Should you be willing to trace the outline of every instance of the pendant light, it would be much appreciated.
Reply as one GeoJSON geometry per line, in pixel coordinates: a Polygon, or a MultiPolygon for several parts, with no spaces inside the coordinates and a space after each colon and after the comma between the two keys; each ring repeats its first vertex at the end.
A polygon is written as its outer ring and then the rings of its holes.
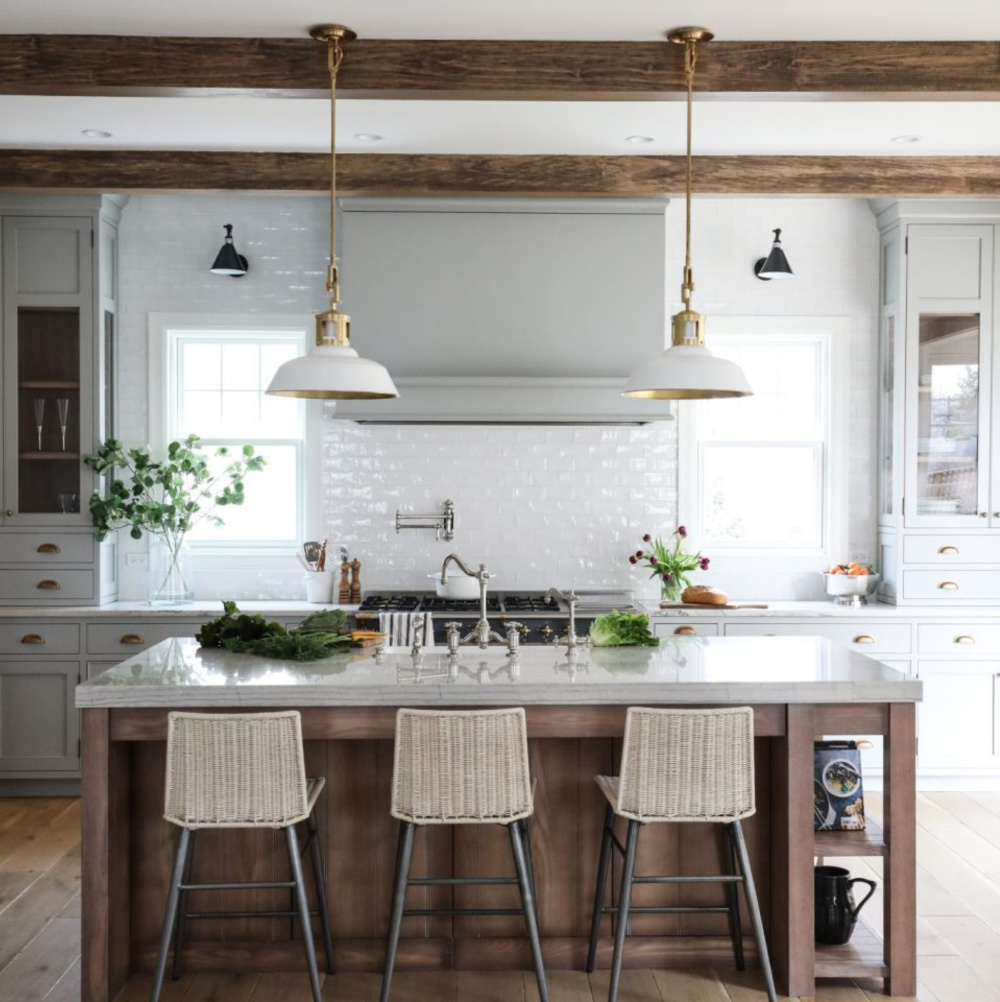
{"type": "Polygon", "coordinates": [[[350,344],[350,317],[339,310],[340,292],[336,246],[336,82],[343,55],[342,43],[353,40],[357,35],[342,25],[321,25],[310,30],[311,37],[327,45],[331,95],[330,216],[330,253],[326,287],[329,297],[329,309],[316,315],[316,346],[306,355],[290,360],[279,367],[266,392],[271,395],[300,398],[337,399],[381,399],[398,397],[398,392],[387,370],[377,362],[359,357],[350,344]]]}
{"type": "Polygon", "coordinates": [[[692,137],[693,84],[697,57],[697,44],[713,39],[713,33],[701,27],[682,27],[669,32],[667,36],[671,42],[685,46],[685,69],[687,85],[686,227],[685,260],[681,290],[684,309],[672,317],[672,344],[659,356],[636,366],[629,378],[622,396],[652,399],[697,399],[747,396],[752,392],[739,366],[728,360],[715,357],[704,345],[705,316],[691,310],[691,298],[695,287],[691,261],[692,137]]]}

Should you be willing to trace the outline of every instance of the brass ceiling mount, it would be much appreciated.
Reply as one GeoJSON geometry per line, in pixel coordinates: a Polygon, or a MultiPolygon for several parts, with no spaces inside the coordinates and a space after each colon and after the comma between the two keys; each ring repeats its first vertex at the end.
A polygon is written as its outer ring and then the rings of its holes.
{"type": "Polygon", "coordinates": [[[665,34],[669,41],[676,44],[685,45],[689,43],[697,43],[710,41],[715,37],[713,32],[706,28],[695,26],[686,26],[673,29],[665,34]]]}
{"type": "Polygon", "coordinates": [[[332,42],[350,42],[357,38],[357,33],[343,25],[335,24],[321,24],[310,29],[309,34],[315,40],[328,44],[332,42]]]}

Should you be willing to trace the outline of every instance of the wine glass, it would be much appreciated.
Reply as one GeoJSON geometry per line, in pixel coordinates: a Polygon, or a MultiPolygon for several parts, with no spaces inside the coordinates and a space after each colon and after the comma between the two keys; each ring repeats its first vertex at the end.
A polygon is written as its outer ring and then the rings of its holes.
{"type": "Polygon", "coordinates": [[[56,401],[59,420],[61,431],[61,445],[62,451],[66,451],[66,440],[70,402],[68,398],[58,398],[56,401]]]}
{"type": "Polygon", "coordinates": [[[76,511],[77,494],[60,493],[56,495],[60,513],[66,514],[76,511]]]}
{"type": "Polygon", "coordinates": [[[33,407],[37,431],[37,451],[42,452],[42,443],[43,421],[46,402],[44,398],[33,398],[33,407]]]}

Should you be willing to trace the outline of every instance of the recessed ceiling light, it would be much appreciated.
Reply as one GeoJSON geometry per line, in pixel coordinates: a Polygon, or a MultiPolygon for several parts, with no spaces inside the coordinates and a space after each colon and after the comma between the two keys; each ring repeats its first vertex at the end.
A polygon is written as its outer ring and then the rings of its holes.
{"type": "Polygon", "coordinates": [[[381,141],[383,137],[381,135],[372,133],[359,133],[354,135],[356,140],[363,142],[377,142],[381,141]]]}
{"type": "Polygon", "coordinates": [[[923,137],[916,135],[901,135],[893,137],[891,141],[897,144],[913,144],[921,141],[923,137]]]}
{"type": "Polygon", "coordinates": [[[645,144],[654,142],[654,137],[646,135],[640,135],[632,135],[625,137],[625,141],[634,144],[645,144]]]}
{"type": "Polygon", "coordinates": [[[112,133],[103,130],[95,129],[84,129],[81,134],[89,138],[101,139],[112,138],[112,133]]]}

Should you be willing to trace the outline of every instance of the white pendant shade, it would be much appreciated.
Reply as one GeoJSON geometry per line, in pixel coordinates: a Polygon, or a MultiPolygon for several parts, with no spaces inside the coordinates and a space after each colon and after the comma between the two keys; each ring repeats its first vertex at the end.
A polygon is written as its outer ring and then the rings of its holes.
{"type": "Polygon", "coordinates": [[[740,367],[729,360],[716,357],[705,346],[673,345],[660,355],[637,365],[629,377],[623,396],[652,399],[694,399],[747,396],[753,393],[740,367]]]}
{"type": "Polygon", "coordinates": [[[377,399],[398,397],[398,392],[387,370],[377,362],[359,357],[352,347],[321,344],[316,346],[306,355],[295,358],[281,365],[275,374],[266,392],[271,395],[290,397],[318,399],[377,399]]]}

